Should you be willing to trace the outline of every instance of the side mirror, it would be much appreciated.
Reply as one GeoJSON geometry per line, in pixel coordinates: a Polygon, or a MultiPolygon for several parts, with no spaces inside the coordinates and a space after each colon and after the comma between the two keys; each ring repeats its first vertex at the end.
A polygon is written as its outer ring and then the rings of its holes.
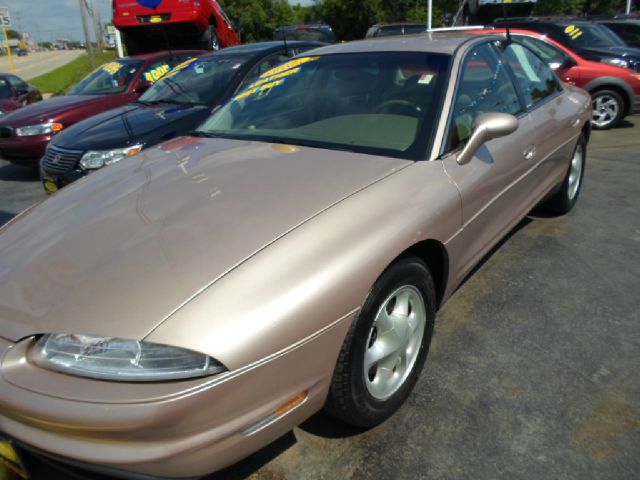
{"type": "Polygon", "coordinates": [[[566,56],[562,62],[556,61],[548,63],[549,67],[555,71],[559,70],[564,71],[568,70],[573,67],[577,65],[577,62],[573,58],[566,56]]]}
{"type": "Polygon", "coordinates": [[[510,114],[494,112],[479,115],[475,120],[471,136],[456,160],[459,165],[467,164],[481,145],[492,139],[508,135],[517,130],[518,126],[518,121],[516,117],[510,114]]]}

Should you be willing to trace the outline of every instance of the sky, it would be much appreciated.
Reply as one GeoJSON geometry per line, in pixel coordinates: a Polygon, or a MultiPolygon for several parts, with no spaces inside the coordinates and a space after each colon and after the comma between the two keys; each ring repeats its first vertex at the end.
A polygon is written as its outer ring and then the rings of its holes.
{"type": "MultiPolygon", "coordinates": [[[[58,39],[80,40],[84,38],[79,7],[79,0],[0,0],[0,6],[8,6],[12,20],[12,28],[21,32],[28,32],[34,41],[50,41],[58,39]]],[[[111,0],[89,0],[89,5],[93,1],[100,13],[103,23],[109,22],[111,18],[111,0]]],[[[289,0],[289,4],[311,5],[314,0],[289,0]]],[[[94,31],[91,24],[90,29],[94,31]]]]}

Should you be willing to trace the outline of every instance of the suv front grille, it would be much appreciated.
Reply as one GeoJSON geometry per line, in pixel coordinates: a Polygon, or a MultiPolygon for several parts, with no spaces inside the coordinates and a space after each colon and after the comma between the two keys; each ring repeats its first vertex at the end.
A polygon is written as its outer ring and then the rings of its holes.
{"type": "Polygon", "coordinates": [[[81,158],[84,152],[82,151],[64,149],[52,146],[49,146],[42,161],[42,166],[45,171],[55,174],[61,174],[73,169],[81,158]]]}

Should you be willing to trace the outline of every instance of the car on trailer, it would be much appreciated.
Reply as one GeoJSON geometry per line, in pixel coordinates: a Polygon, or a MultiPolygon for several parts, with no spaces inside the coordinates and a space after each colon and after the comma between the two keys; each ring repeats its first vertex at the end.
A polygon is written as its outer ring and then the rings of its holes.
{"type": "Polygon", "coordinates": [[[242,43],[234,28],[233,24],[217,0],[113,0],[113,25],[123,33],[125,45],[129,54],[144,53],[172,48],[197,48],[207,50],[214,50],[242,43]]]}

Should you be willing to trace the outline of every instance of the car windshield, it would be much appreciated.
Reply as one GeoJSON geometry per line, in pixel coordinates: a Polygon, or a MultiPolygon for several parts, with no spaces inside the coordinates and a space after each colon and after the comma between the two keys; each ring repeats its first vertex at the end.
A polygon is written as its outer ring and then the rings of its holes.
{"type": "Polygon", "coordinates": [[[440,105],[447,80],[450,57],[446,55],[420,52],[375,52],[301,57],[266,72],[259,79],[237,95],[200,127],[199,135],[255,140],[384,155],[413,159],[423,158],[438,118],[440,105]]]}
{"type": "Polygon", "coordinates": [[[120,60],[107,63],[101,66],[86,77],[69,92],[69,95],[91,95],[114,94],[125,92],[143,64],[142,60],[120,60]]]}
{"type": "Polygon", "coordinates": [[[337,40],[333,31],[328,28],[309,27],[301,26],[300,27],[279,29],[275,31],[275,40],[283,40],[286,36],[286,40],[317,41],[327,43],[336,43],[337,40]]]}
{"type": "Polygon", "coordinates": [[[214,106],[229,87],[233,77],[243,70],[248,61],[247,56],[215,54],[200,58],[192,58],[179,65],[163,77],[138,99],[139,103],[152,103],[167,102],[191,104],[198,104],[214,106]]]}
{"type": "Polygon", "coordinates": [[[609,29],[601,25],[593,24],[581,24],[577,25],[571,24],[562,25],[563,31],[560,38],[555,39],[572,48],[574,47],[583,48],[600,47],[625,46],[624,42],[614,33],[609,29]]]}
{"type": "Polygon", "coordinates": [[[0,98],[7,98],[11,97],[11,89],[6,79],[0,79],[0,98]]]}

